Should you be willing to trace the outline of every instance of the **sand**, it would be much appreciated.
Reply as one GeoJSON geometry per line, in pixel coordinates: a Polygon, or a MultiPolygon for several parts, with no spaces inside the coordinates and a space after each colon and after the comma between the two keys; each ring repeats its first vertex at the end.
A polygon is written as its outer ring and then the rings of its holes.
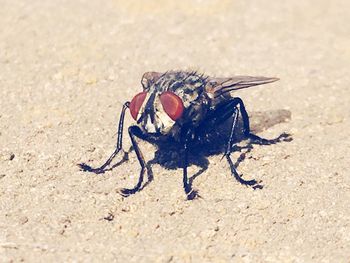
{"type": "MultiPolygon", "coordinates": [[[[0,11],[0,219],[0,262],[126,262],[350,262],[350,180],[349,167],[350,145],[349,135],[350,125],[350,2],[345,0],[325,1],[233,1],[225,0],[169,1],[81,1],[37,1],[3,0],[0,11]],[[260,180],[265,187],[256,190],[240,185],[230,174],[228,165],[219,152],[208,156],[192,156],[191,176],[202,169],[194,162],[201,159],[207,167],[192,183],[202,198],[186,202],[182,187],[182,170],[178,167],[172,167],[159,159],[153,166],[154,180],[140,192],[125,199],[116,192],[121,187],[131,187],[137,182],[139,167],[134,151],[129,153],[129,161],[101,175],[80,172],[76,163],[85,162],[97,166],[107,158],[115,147],[117,125],[122,104],[141,90],[140,78],[145,71],[163,72],[171,69],[194,70],[213,76],[252,75],[281,78],[279,82],[235,93],[244,100],[258,135],[273,138],[284,132],[292,133],[293,141],[267,146],[255,146],[237,166],[243,178],[260,180]]],[[[142,141],[140,145],[147,160],[153,160],[156,147],[142,141]]],[[[134,123],[128,113],[125,126],[134,123]]],[[[129,139],[125,136],[125,151],[130,147],[129,139]]],[[[242,153],[235,152],[232,156],[236,161],[242,153]]]]}

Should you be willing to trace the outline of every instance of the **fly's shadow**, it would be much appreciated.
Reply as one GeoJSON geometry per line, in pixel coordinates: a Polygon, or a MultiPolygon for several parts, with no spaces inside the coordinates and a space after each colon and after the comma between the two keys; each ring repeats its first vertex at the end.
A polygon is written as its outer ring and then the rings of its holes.
{"type": "MultiPolygon", "coordinates": [[[[208,157],[213,155],[224,154],[227,146],[227,143],[231,128],[232,118],[229,119],[217,127],[204,127],[200,134],[189,147],[189,154],[188,165],[194,165],[200,168],[199,170],[189,178],[189,182],[192,186],[193,180],[208,169],[209,164],[208,157]]],[[[167,169],[176,169],[184,167],[183,159],[183,152],[181,149],[181,144],[176,142],[172,139],[164,141],[155,141],[145,138],[145,140],[157,146],[154,158],[148,162],[149,167],[153,164],[158,164],[167,169]]],[[[291,112],[287,110],[274,110],[276,111],[254,112],[250,115],[251,130],[255,133],[261,132],[277,124],[289,121],[291,118],[291,112]]],[[[241,146],[234,145],[232,151],[239,151],[240,154],[234,165],[237,168],[241,162],[245,159],[247,154],[253,149],[254,142],[250,141],[244,136],[242,119],[240,117],[235,134],[235,143],[243,142],[241,146]]],[[[270,144],[274,144],[281,141],[291,141],[292,139],[289,134],[283,133],[275,139],[269,140],[270,144]]],[[[258,184],[257,188],[262,188],[262,186],[258,184]]]]}

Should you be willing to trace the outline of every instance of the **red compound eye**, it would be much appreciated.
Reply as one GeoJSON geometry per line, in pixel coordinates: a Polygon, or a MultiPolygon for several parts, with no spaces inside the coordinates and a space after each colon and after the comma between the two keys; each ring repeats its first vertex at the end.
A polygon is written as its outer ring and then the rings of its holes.
{"type": "Polygon", "coordinates": [[[162,93],[160,96],[160,100],[164,110],[171,119],[175,121],[181,117],[184,109],[183,103],[181,99],[175,94],[172,92],[167,91],[167,92],[162,93]]]}
{"type": "Polygon", "coordinates": [[[134,120],[137,120],[137,117],[140,109],[146,97],[147,93],[148,92],[141,92],[134,96],[130,103],[129,107],[130,111],[131,114],[134,120]]]}

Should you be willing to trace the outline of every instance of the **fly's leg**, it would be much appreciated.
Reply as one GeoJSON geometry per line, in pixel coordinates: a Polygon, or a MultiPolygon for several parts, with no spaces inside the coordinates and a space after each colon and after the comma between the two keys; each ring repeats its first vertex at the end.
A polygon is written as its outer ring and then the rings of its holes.
{"type": "Polygon", "coordinates": [[[122,146],[123,130],[125,113],[128,108],[130,103],[126,102],[123,106],[120,116],[118,128],[117,141],[117,145],[115,150],[107,160],[104,164],[97,168],[93,168],[90,166],[84,163],[83,163],[77,165],[84,171],[91,172],[98,174],[103,173],[107,170],[105,168],[109,165],[117,154],[122,150],[122,146]]]}
{"type": "Polygon", "coordinates": [[[186,196],[187,194],[187,199],[190,199],[190,194],[192,190],[192,188],[188,180],[187,170],[188,164],[188,144],[189,143],[185,142],[184,147],[184,164],[183,171],[183,186],[186,196]]]}
{"type": "Polygon", "coordinates": [[[188,165],[188,150],[189,142],[192,136],[192,134],[190,130],[186,136],[183,147],[184,151],[184,155],[183,172],[183,187],[188,200],[192,200],[199,196],[197,191],[192,188],[192,181],[191,183],[188,179],[187,169],[188,165]]]}
{"type": "MultiPolygon", "coordinates": [[[[120,189],[120,194],[126,197],[137,192],[142,189],[142,185],[145,171],[149,172],[149,168],[146,164],[145,160],[140,149],[136,140],[136,137],[139,132],[139,128],[136,126],[130,126],[128,130],[132,145],[135,151],[136,155],[141,167],[141,169],[138,181],[134,188],[130,189],[124,188],[120,189]]],[[[152,180],[152,177],[149,177],[149,181],[152,180]]]]}
{"type": "Polygon", "coordinates": [[[233,116],[233,121],[231,126],[231,130],[229,139],[224,156],[227,160],[230,166],[231,172],[237,181],[245,185],[255,185],[257,184],[256,180],[246,180],[242,179],[240,175],[238,173],[232,160],[230,155],[234,140],[234,131],[237,124],[239,110],[238,109],[235,105],[234,107],[233,116]]]}
{"type": "Polygon", "coordinates": [[[263,145],[269,145],[277,143],[283,141],[291,141],[292,139],[289,134],[285,133],[283,133],[276,138],[274,139],[265,139],[251,133],[250,128],[249,118],[243,102],[240,98],[234,98],[233,101],[236,101],[236,105],[239,105],[242,117],[244,129],[244,135],[252,141],[252,143],[263,145]]]}
{"type": "Polygon", "coordinates": [[[256,180],[245,180],[240,177],[232,160],[230,156],[233,146],[234,141],[235,129],[238,119],[239,113],[240,111],[242,116],[244,136],[251,140],[252,143],[267,145],[275,143],[282,141],[290,141],[291,139],[289,134],[284,133],[275,139],[269,140],[260,137],[256,135],[251,133],[250,129],[249,118],[243,102],[240,98],[236,97],[229,100],[218,105],[215,110],[210,114],[206,120],[207,122],[212,124],[213,127],[227,120],[228,118],[233,117],[233,122],[232,122],[230,135],[225,152],[223,157],[226,157],[231,169],[231,173],[232,173],[236,180],[245,185],[254,185],[254,188],[259,188],[263,187],[257,184],[256,180]]]}

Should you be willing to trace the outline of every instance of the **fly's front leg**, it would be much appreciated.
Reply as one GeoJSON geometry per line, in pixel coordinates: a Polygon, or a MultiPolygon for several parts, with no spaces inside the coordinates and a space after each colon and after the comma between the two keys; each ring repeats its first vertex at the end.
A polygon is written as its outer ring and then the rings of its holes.
{"type": "Polygon", "coordinates": [[[234,133],[236,125],[237,125],[238,115],[239,112],[237,107],[235,106],[234,105],[233,118],[233,122],[232,122],[230,135],[224,155],[226,158],[230,166],[231,172],[237,181],[245,185],[255,185],[257,184],[256,180],[245,180],[241,178],[236,169],[234,163],[233,163],[230,155],[234,140],[234,133]]]}
{"type": "MultiPolygon", "coordinates": [[[[139,132],[139,128],[136,126],[130,126],[128,130],[132,145],[134,149],[141,167],[141,169],[138,181],[134,188],[130,189],[124,188],[120,189],[120,194],[126,197],[137,192],[142,189],[142,185],[145,171],[149,170],[148,169],[144,158],[136,140],[136,136],[139,132]]],[[[149,180],[151,179],[149,176],[149,180]]]]}
{"type": "Polygon", "coordinates": [[[129,107],[130,102],[126,102],[123,106],[120,116],[118,128],[117,141],[117,145],[115,150],[107,160],[104,164],[97,168],[93,168],[90,166],[84,163],[78,164],[78,165],[83,171],[92,172],[98,174],[103,173],[107,170],[105,168],[109,165],[122,148],[123,130],[125,114],[126,111],[129,107]]]}

